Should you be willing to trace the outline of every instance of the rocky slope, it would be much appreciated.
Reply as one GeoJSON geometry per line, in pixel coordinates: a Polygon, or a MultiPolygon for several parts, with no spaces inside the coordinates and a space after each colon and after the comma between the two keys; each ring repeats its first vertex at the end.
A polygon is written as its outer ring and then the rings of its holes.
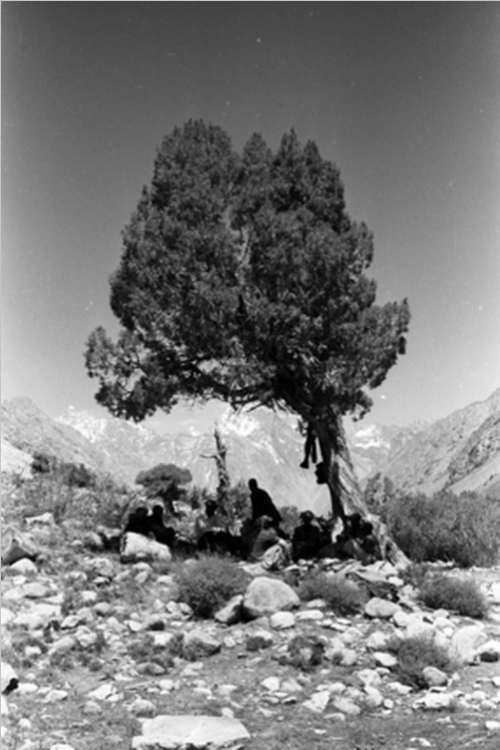
{"type": "MultiPolygon", "coordinates": [[[[91,552],[73,526],[57,527],[49,516],[29,519],[29,536],[42,552],[36,563],[24,559],[2,569],[2,674],[5,679],[2,718],[2,746],[7,749],[88,750],[95,748],[197,748],[204,750],[227,747],[227,731],[238,731],[234,746],[250,750],[311,747],[317,750],[360,748],[376,750],[427,747],[451,750],[457,745],[497,750],[500,727],[500,594],[498,576],[479,581],[491,605],[489,619],[475,622],[449,611],[422,608],[415,593],[386,562],[364,567],[352,562],[331,561],[325,565],[365,592],[365,604],[354,614],[340,617],[324,600],[302,601],[282,577],[251,571],[247,589],[209,620],[196,620],[190,607],[180,599],[174,571],[153,561],[124,565],[117,556],[91,552]],[[390,643],[394,636],[405,641],[425,634],[454,658],[457,670],[452,674],[422,662],[422,684],[413,687],[404,681],[390,643]],[[203,719],[205,733],[193,740],[203,719]]],[[[308,567],[298,567],[299,581],[308,575],[308,567]]]]}
{"type": "Polygon", "coordinates": [[[391,479],[395,485],[409,492],[421,492],[427,495],[445,488],[455,492],[469,490],[500,497],[500,389],[497,389],[487,400],[474,403],[432,424],[410,437],[399,449],[389,453],[385,462],[377,469],[391,479]]]}

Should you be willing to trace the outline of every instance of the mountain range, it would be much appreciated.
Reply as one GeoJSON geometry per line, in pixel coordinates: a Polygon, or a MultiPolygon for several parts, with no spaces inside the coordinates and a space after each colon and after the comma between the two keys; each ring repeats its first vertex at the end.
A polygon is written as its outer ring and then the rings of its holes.
{"type": "MultiPolygon", "coordinates": [[[[161,435],[148,428],[111,417],[102,419],[70,407],[65,414],[55,420],[47,416],[27,397],[2,402],[2,472],[28,473],[33,453],[40,452],[54,455],[63,461],[81,463],[99,474],[110,474],[116,481],[132,486],[138,473],[159,463],[170,463],[189,468],[194,484],[214,489],[217,483],[213,430],[198,430],[194,411],[192,424],[184,424],[178,433],[161,435]]],[[[356,424],[349,432],[349,446],[356,477],[361,484],[376,473],[386,476],[401,490],[429,494],[446,487],[457,493],[466,489],[500,498],[500,387],[485,401],[472,404],[432,424],[415,424],[405,427],[356,424]]],[[[232,483],[254,477],[270,492],[278,506],[291,505],[324,513],[330,508],[326,487],[316,485],[314,471],[300,468],[303,455],[303,440],[295,417],[261,408],[243,413],[234,413],[228,406],[216,422],[227,450],[227,464],[232,483]]]]}

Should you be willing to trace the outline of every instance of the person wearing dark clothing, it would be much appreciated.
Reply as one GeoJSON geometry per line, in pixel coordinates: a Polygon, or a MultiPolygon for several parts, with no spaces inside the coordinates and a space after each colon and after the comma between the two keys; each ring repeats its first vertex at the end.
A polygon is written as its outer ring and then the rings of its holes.
{"type": "Polygon", "coordinates": [[[176,533],[174,528],[165,526],[163,519],[163,507],[158,504],[153,507],[152,515],[149,524],[150,531],[154,536],[157,541],[170,547],[174,545],[176,533]]]}
{"type": "Polygon", "coordinates": [[[250,479],[248,484],[250,491],[250,496],[252,507],[252,521],[254,522],[263,516],[267,516],[271,518],[276,526],[280,524],[282,519],[281,515],[267,492],[259,487],[257,481],[254,479],[250,479]]]}
{"type": "Polygon", "coordinates": [[[140,505],[135,511],[130,514],[124,532],[131,532],[148,536],[151,530],[151,520],[146,507],[140,505]]]}
{"type": "Polygon", "coordinates": [[[309,458],[315,465],[317,462],[317,458],[316,435],[314,430],[312,426],[308,424],[307,430],[305,446],[304,453],[304,459],[300,465],[301,468],[308,469],[309,467],[309,458]]]}
{"type": "Polygon", "coordinates": [[[323,545],[323,539],[320,529],[312,522],[316,519],[311,511],[304,511],[300,516],[300,525],[295,528],[292,539],[292,559],[295,563],[300,559],[311,559],[315,557],[323,545]]]}

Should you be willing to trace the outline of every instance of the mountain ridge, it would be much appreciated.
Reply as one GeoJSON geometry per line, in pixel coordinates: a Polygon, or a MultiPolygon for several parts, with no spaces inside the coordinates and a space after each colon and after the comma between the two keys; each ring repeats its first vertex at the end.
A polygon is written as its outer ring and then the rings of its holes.
{"type": "MultiPolygon", "coordinates": [[[[51,453],[64,461],[82,463],[98,473],[111,475],[116,481],[133,486],[138,472],[160,463],[172,463],[190,468],[194,484],[213,490],[217,483],[216,464],[210,457],[215,451],[213,430],[197,430],[195,422],[176,433],[159,434],[147,427],[111,417],[101,417],[69,407],[65,414],[54,420],[45,415],[30,399],[23,397],[2,403],[2,469],[14,460],[18,469],[27,465],[27,456],[37,452],[51,453]]],[[[397,426],[361,425],[347,436],[357,479],[362,483],[378,472],[387,477],[402,491],[430,494],[441,489],[450,489],[455,492],[471,490],[500,497],[500,387],[485,401],[473,403],[445,418],[429,424],[418,423],[404,427],[397,426]]],[[[326,488],[316,485],[314,471],[299,468],[303,455],[303,438],[298,431],[297,417],[259,408],[238,414],[227,407],[216,421],[227,449],[227,465],[233,483],[254,477],[272,494],[278,505],[295,505],[302,509],[310,506],[320,513],[328,512],[330,505],[326,488]]],[[[346,481],[354,481],[344,468],[346,481]]]]}

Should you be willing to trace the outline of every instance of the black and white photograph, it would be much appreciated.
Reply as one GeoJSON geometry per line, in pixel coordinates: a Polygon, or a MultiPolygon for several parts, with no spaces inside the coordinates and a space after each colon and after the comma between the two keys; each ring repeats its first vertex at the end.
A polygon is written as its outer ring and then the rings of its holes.
{"type": "Polygon", "coordinates": [[[2,138],[1,333],[1,709],[3,750],[442,750],[497,750],[500,745],[500,5],[496,2],[6,2],[1,3],[2,138]]]}

